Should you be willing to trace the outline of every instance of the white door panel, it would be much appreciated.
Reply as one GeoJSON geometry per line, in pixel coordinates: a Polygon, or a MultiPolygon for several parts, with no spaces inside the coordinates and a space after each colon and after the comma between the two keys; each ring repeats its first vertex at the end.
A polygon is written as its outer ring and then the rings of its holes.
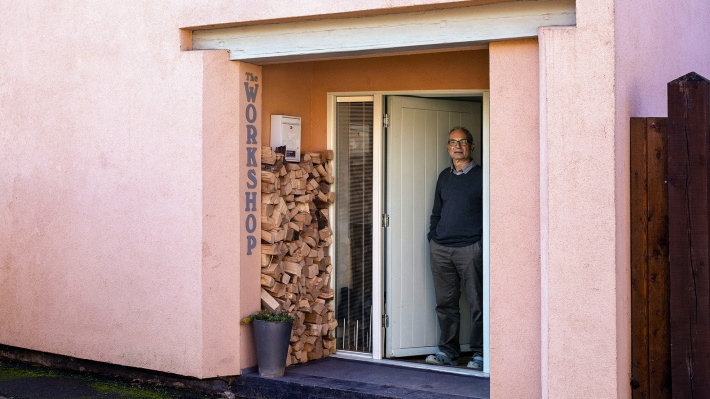
{"type": "MultiPolygon", "coordinates": [[[[389,326],[386,333],[386,357],[398,357],[432,353],[436,350],[438,339],[438,324],[436,318],[433,284],[429,264],[429,250],[426,238],[436,182],[438,173],[451,163],[445,146],[449,131],[452,127],[461,125],[471,129],[476,145],[474,160],[481,164],[481,103],[408,97],[389,96],[387,101],[390,126],[387,130],[386,171],[386,211],[390,217],[390,225],[386,233],[386,312],[389,318],[389,326]]],[[[462,295],[462,324],[461,337],[466,351],[470,327],[470,319],[467,302],[462,295]]]]}

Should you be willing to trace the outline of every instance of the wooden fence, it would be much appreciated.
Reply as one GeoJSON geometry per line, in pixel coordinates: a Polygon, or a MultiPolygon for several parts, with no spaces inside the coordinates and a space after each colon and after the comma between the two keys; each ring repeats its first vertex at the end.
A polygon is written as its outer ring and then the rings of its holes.
{"type": "Polygon", "coordinates": [[[708,218],[710,214],[710,163],[707,159],[710,155],[710,81],[692,72],[668,84],[668,189],[669,211],[669,253],[671,268],[671,356],[673,396],[677,398],[710,398],[710,275],[707,270],[710,265],[710,224],[708,218]]]}
{"type": "Polygon", "coordinates": [[[632,118],[630,127],[631,145],[631,277],[632,389],[634,399],[652,399],[671,398],[670,347],[670,283],[668,253],[668,202],[666,185],[667,177],[667,127],[666,118],[632,118]]]}
{"type": "Polygon", "coordinates": [[[710,116],[710,82],[694,72],[668,83],[668,118],[631,118],[631,293],[632,395],[633,399],[682,398],[710,398],[710,116]]]}

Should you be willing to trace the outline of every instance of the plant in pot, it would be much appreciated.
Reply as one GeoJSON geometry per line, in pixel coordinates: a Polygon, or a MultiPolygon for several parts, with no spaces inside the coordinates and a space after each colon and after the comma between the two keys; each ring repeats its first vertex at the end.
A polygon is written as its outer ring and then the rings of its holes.
{"type": "Polygon", "coordinates": [[[241,324],[253,324],[253,334],[256,348],[258,368],[260,376],[269,378],[280,377],[284,375],[285,368],[294,317],[283,311],[276,312],[267,309],[263,309],[241,320],[241,324]]]}

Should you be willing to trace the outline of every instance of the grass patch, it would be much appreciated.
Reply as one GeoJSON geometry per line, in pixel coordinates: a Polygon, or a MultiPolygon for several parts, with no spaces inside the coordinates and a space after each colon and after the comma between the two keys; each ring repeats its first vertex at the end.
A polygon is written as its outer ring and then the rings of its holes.
{"type": "Polygon", "coordinates": [[[96,382],[91,384],[90,383],[91,388],[104,395],[115,394],[122,398],[133,399],[171,399],[172,397],[160,392],[146,388],[128,387],[124,384],[120,384],[107,382],[96,382]]]}
{"type": "Polygon", "coordinates": [[[6,365],[0,362],[0,381],[4,381],[3,382],[26,378],[49,377],[56,377],[58,373],[48,370],[38,369],[34,369],[23,367],[17,367],[17,366],[10,368],[6,365]]]}
{"type": "Polygon", "coordinates": [[[115,381],[109,379],[78,372],[71,373],[23,364],[11,362],[0,361],[0,384],[14,381],[27,380],[27,384],[42,384],[43,378],[60,378],[74,381],[96,392],[91,398],[100,398],[98,397],[129,399],[158,399],[197,398],[186,393],[174,392],[170,389],[158,387],[134,385],[129,382],[115,381]],[[34,381],[31,379],[39,379],[34,381]]]}

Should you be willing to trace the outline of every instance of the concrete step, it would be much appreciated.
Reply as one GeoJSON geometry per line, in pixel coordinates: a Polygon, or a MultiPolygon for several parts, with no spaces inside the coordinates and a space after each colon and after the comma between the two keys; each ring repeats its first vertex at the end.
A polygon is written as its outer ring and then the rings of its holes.
{"type": "Polygon", "coordinates": [[[391,398],[426,399],[434,398],[447,399],[477,398],[484,399],[490,398],[490,386],[488,378],[468,375],[459,375],[424,369],[418,369],[387,364],[330,357],[303,364],[288,367],[283,378],[262,378],[256,373],[249,373],[241,376],[234,382],[231,390],[237,397],[253,399],[258,398],[280,399],[301,398],[391,398]]]}

